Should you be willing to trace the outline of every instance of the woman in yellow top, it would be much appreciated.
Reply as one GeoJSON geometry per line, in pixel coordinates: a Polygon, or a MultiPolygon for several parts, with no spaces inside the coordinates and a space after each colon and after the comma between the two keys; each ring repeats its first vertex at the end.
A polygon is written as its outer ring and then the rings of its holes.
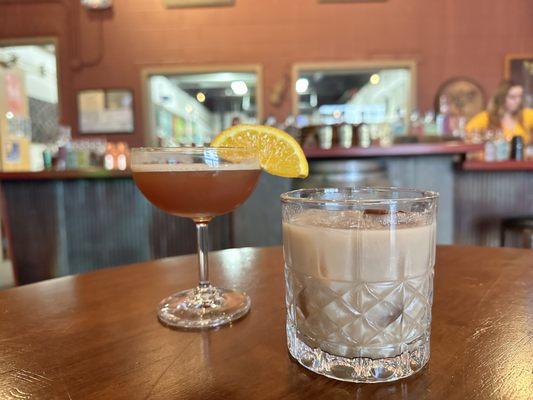
{"type": "Polygon", "coordinates": [[[503,81],[498,87],[489,105],[487,110],[476,115],[470,120],[466,126],[467,133],[471,133],[477,131],[496,130],[501,129],[506,139],[509,140],[514,136],[522,136],[526,144],[531,142],[531,132],[533,128],[533,109],[529,108],[524,108],[523,103],[524,87],[511,81],[503,81]]]}

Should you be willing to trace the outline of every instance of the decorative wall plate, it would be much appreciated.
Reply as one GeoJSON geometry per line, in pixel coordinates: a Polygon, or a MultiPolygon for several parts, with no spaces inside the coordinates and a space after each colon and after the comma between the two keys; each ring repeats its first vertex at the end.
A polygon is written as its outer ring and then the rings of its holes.
{"type": "Polygon", "coordinates": [[[464,116],[468,119],[485,109],[486,99],[484,91],[480,84],[470,78],[462,77],[455,77],[444,82],[437,91],[434,102],[435,108],[435,112],[438,112],[440,108],[440,100],[443,95],[447,98],[449,106],[449,113],[453,116],[464,116]]]}
{"type": "Polygon", "coordinates": [[[81,0],[81,3],[85,8],[95,10],[106,9],[112,7],[112,0],[81,0]]]}

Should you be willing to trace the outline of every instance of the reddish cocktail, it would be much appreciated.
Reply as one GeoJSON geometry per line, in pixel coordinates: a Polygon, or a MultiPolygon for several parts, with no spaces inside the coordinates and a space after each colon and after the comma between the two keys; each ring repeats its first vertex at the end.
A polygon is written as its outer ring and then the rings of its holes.
{"type": "Polygon", "coordinates": [[[242,167],[237,164],[216,169],[212,169],[206,165],[161,165],[137,166],[133,173],[134,179],[138,187],[148,200],[157,207],[173,215],[190,218],[196,221],[208,221],[213,217],[231,212],[247,199],[255,187],[261,172],[259,168],[242,167]]]}
{"type": "Polygon", "coordinates": [[[164,324],[182,328],[204,328],[217,326],[231,322],[246,314],[250,307],[250,299],[245,293],[234,290],[222,289],[211,286],[208,277],[208,244],[207,227],[209,222],[213,217],[231,212],[247,199],[256,185],[261,171],[259,161],[254,151],[246,148],[201,148],[180,147],[176,148],[138,148],[132,150],[131,167],[136,184],[148,200],[157,207],[172,215],[190,218],[196,223],[198,243],[199,285],[195,288],[173,294],[160,302],[158,309],[158,318],[164,324]]]}

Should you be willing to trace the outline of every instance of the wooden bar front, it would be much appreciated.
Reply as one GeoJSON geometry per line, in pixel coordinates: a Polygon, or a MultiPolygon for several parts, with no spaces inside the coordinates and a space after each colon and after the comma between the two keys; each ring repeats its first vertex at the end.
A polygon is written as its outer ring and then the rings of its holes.
{"type": "MultiPolygon", "coordinates": [[[[2,213],[9,248],[19,283],[29,283],[44,279],[111,266],[195,252],[195,233],[191,221],[170,216],[154,208],[139,192],[127,171],[82,170],[78,171],[0,172],[0,182],[3,194],[2,213]]],[[[210,228],[211,249],[234,247],[275,245],[281,243],[281,215],[279,195],[297,186],[305,185],[312,180],[314,167],[333,162],[339,164],[341,169],[350,162],[375,162],[382,166],[388,185],[428,189],[439,191],[438,240],[441,244],[455,243],[499,246],[500,222],[505,217],[533,214],[533,174],[529,162],[483,163],[464,160],[466,152],[479,152],[480,146],[451,141],[450,143],[397,145],[389,148],[306,149],[312,173],[308,180],[290,180],[263,174],[258,186],[248,201],[229,216],[215,219],[210,228]]],[[[348,180],[341,185],[352,186],[357,182],[348,180]]]]}
{"type": "MultiPolygon", "coordinates": [[[[169,216],[151,205],[138,190],[127,173],[89,177],[60,172],[55,176],[38,173],[29,179],[7,179],[2,181],[3,198],[5,202],[3,220],[5,224],[11,258],[15,268],[17,284],[24,284],[105,267],[176,255],[193,253],[196,247],[195,226],[191,220],[169,216]]],[[[213,250],[231,247],[230,216],[225,216],[214,220],[210,227],[210,240],[213,250]]]]}

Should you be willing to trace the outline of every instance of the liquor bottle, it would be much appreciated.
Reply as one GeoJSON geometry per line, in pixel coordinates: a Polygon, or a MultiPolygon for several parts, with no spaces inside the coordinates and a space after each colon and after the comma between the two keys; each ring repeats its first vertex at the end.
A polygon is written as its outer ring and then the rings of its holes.
{"type": "Polygon", "coordinates": [[[524,159],[524,141],[522,137],[520,136],[514,136],[511,141],[511,157],[509,157],[513,160],[519,161],[523,161],[524,159]]]}
{"type": "Polygon", "coordinates": [[[104,168],[107,170],[111,170],[115,169],[116,164],[115,160],[116,148],[114,144],[109,142],[108,142],[106,146],[106,149],[104,157],[104,168]]]}
{"type": "Polygon", "coordinates": [[[424,117],[424,134],[427,135],[433,136],[437,134],[437,126],[435,120],[435,114],[431,111],[427,111],[424,117]]]}
{"type": "Polygon", "coordinates": [[[406,128],[405,119],[402,112],[400,108],[398,108],[396,112],[396,115],[391,125],[391,129],[393,136],[400,136],[405,134],[406,132],[406,128]]]}
{"type": "Polygon", "coordinates": [[[497,129],[496,133],[494,143],[496,147],[496,161],[502,161],[507,160],[509,159],[510,151],[510,147],[509,143],[505,138],[502,131],[497,129]]]}
{"type": "Polygon", "coordinates": [[[127,169],[129,158],[129,150],[127,144],[123,142],[120,142],[117,144],[116,163],[115,169],[122,170],[122,171],[127,169]]]}
{"type": "Polygon", "coordinates": [[[489,162],[496,161],[496,145],[495,145],[493,132],[489,130],[485,133],[484,152],[484,161],[489,162]]]}
{"type": "Polygon", "coordinates": [[[437,132],[438,136],[448,136],[450,133],[450,121],[448,101],[447,97],[444,95],[439,96],[439,110],[436,118],[437,132]]]}
{"type": "Polygon", "coordinates": [[[410,134],[416,136],[422,136],[423,134],[423,124],[420,117],[420,113],[416,109],[411,113],[410,120],[410,134]]]}

